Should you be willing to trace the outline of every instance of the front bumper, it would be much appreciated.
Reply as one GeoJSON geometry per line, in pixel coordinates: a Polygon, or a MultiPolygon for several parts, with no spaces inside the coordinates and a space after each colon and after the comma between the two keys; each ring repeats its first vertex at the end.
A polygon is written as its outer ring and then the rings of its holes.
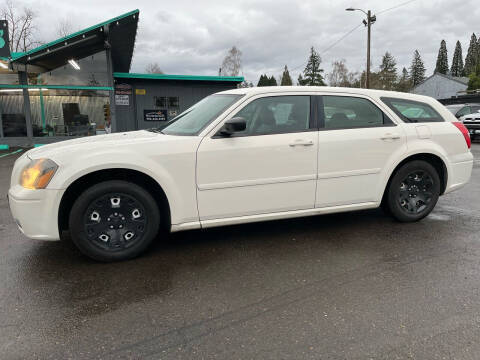
{"type": "Polygon", "coordinates": [[[61,199],[65,190],[53,190],[49,189],[35,190],[26,189],[19,185],[15,185],[10,188],[8,195],[9,204],[12,215],[18,226],[21,232],[31,239],[46,240],[59,240],[58,216],[58,212],[61,199]]]}
{"type": "Polygon", "coordinates": [[[471,135],[474,134],[480,134],[480,122],[464,121],[463,123],[471,135]]]}

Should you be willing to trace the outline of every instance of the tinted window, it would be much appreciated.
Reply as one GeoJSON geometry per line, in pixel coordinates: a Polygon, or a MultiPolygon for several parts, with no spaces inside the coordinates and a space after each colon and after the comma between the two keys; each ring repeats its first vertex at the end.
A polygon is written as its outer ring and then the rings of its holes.
{"type": "Polygon", "coordinates": [[[382,101],[388,106],[403,120],[407,122],[443,122],[444,120],[436,110],[435,110],[429,105],[425,103],[417,101],[393,98],[389,98],[381,97],[382,101]]]}
{"type": "Polygon", "coordinates": [[[250,103],[237,113],[234,117],[241,117],[246,120],[247,126],[245,132],[235,133],[236,136],[241,135],[245,136],[252,135],[263,135],[281,133],[308,131],[310,120],[310,96],[278,96],[276,97],[267,97],[255,100],[250,103]]]}
{"type": "Polygon", "coordinates": [[[384,116],[382,111],[371,102],[363,98],[340,96],[323,96],[325,127],[327,129],[356,128],[383,126],[384,122],[384,116]]]}

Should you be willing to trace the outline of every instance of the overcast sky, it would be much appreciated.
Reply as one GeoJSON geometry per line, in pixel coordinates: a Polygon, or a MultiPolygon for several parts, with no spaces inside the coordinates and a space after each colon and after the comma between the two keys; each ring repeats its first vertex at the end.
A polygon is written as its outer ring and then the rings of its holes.
{"type": "Polygon", "coordinates": [[[260,73],[279,76],[285,64],[290,68],[295,79],[304,67],[310,47],[314,46],[321,54],[324,68],[328,74],[333,60],[345,59],[349,70],[362,71],[366,61],[366,31],[363,26],[357,29],[328,51],[323,51],[361,22],[364,16],[361,12],[346,12],[345,8],[352,6],[378,13],[377,21],[372,28],[372,67],[377,70],[383,54],[388,50],[396,58],[399,72],[403,66],[409,67],[414,49],[418,49],[425,63],[428,76],[433,72],[440,41],[446,39],[450,65],[456,41],[460,39],[465,57],[472,31],[480,35],[480,7],[477,0],[417,0],[392,10],[380,13],[384,10],[406,2],[408,0],[301,0],[295,1],[273,0],[239,0],[235,1],[215,0],[190,1],[104,0],[61,1],[57,0],[16,0],[15,3],[29,6],[37,12],[38,38],[44,42],[57,39],[56,24],[59,20],[68,19],[76,31],[137,8],[140,10],[139,27],[131,72],[144,72],[146,64],[156,61],[165,73],[174,74],[216,75],[223,58],[230,47],[235,44],[242,52],[243,74],[247,80],[257,83],[260,73]]]}

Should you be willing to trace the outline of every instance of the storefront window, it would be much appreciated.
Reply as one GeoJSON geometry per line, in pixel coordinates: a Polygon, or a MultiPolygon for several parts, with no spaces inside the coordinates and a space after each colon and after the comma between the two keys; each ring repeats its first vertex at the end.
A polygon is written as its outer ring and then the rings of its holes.
{"type": "Polygon", "coordinates": [[[27,137],[27,132],[26,121],[24,113],[24,105],[22,89],[4,88],[0,88],[0,137],[27,137]]]}
{"type": "Polygon", "coordinates": [[[78,86],[108,86],[107,60],[105,51],[103,51],[90,56],[79,59],[71,59],[74,61],[73,65],[69,63],[57,69],[34,76],[29,75],[29,84],[34,85],[55,85],[78,86]]]}
{"type": "Polygon", "coordinates": [[[110,132],[111,127],[110,122],[110,114],[109,91],[78,90],[40,89],[34,93],[30,93],[33,135],[34,137],[57,136],[88,136],[110,132]]]}

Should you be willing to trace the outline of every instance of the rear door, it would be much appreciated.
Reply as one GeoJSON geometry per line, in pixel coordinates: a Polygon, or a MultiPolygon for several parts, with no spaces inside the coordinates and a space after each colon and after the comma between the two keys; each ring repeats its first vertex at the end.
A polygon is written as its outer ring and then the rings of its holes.
{"type": "Polygon", "coordinates": [[[318,166],[318,177],[315,207],[324,207],[362,203],[376,201],[381,195],[386,169],[392,162],[406,152],[406,139],[403,129],[395,124],[379,107],[373,100],[359,95],[345,94],[323,95],[320,104],[320,120],[318,166]]]}

